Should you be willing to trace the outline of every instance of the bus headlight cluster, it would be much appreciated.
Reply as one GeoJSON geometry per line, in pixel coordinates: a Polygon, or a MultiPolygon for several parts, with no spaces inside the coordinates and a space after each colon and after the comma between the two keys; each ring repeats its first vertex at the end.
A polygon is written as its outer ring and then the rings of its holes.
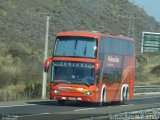
{"type": "Polygon", "coordinates": [[[93,91],[87,91],[82,93],[85,95],[92,95],[93,93],[93,91]]]}
{"type": "Polygon", "coordinates": [[[59,90],[51,90],[56,94],[60,94],[61,91],[59,90]]]}

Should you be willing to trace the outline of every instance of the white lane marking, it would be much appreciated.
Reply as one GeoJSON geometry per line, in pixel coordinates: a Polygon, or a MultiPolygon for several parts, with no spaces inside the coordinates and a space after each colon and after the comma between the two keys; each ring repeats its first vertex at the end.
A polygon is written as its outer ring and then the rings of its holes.
{"type": "Polygon", "coordinates": [[[27,115],[17,116],[20,117],[27,117],[34,116],[47,115],[52,113],[38,113],[40,114],[35,114],[27,115]]]}
{"type": "Polygon", "coordinates": [[[154,104],[158,104],[159,106],[160,103],[152,103],[154,104]]]}
{"type": "Polygon", "coordinates": [[[129,104],[127,105],[119,105],[122,106],[131,106],[135,104],[129,104]]]}
{"type": "Polygon", "coordinates": [[[80,111],[87,110],[96,109],[94,108],[87,108],[83,109],[77,109],[73,111],[80,111]]]}
{"type": "Polygon", "coordinates": [[[37,104],[23,104],[21,105],[16,105],[4,106],[0,106],[0,108],[3,108],[14,107],[27,106],[32,106],[37,104]]]}
{"type": "Polygon", "coordinates": [[[133,99],[133,100],[136,99],[134,100],[139,99],[144,99],[155,98],[159,98],[160,96],[150,96],[152,97],[148,97],[136,98],[133,99]]]}

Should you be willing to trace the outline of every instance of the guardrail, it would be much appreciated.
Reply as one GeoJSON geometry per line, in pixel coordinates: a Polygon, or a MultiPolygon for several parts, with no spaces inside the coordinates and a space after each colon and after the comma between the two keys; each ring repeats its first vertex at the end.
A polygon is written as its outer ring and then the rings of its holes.
{"type": "Polygon", "coordinates": [[[134,86],[135,91],[137,89],[160,89],[160,86],[158,85],[152,85],[148,86],[134,86]]]}
{"type": "Polygon", "coordinates": [[[151,85],[149,86],[134,86],[134,91],[135,93],[139,93],[152,92],[160,92],[160,86],[158,85],[151,85]]]}

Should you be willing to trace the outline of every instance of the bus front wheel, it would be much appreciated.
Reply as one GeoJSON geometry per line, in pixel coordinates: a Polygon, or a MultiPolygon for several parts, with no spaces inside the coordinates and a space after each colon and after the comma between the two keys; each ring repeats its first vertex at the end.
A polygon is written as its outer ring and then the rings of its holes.
{"type": "Polygon", "coordinates": [[[101,107],[105,105],[106,99],[105,100],[106,94],[105,89],[103,89],[103,92],[101,97],[103,98],[101,98],[102,100],[101,102],[100,100],[99,106],[101,107]]]}

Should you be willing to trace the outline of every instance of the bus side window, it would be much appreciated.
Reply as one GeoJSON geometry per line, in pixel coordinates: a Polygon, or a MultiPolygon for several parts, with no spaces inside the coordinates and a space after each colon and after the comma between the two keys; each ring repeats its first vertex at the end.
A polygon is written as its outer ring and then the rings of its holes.
{"type": "Polygon", "coordinates": [[[114,75],[113,74],[114,78],[114,82],[120,82],[121,81],[122,69],[123,68],[115,68],[113,73],[114,75]]]}

